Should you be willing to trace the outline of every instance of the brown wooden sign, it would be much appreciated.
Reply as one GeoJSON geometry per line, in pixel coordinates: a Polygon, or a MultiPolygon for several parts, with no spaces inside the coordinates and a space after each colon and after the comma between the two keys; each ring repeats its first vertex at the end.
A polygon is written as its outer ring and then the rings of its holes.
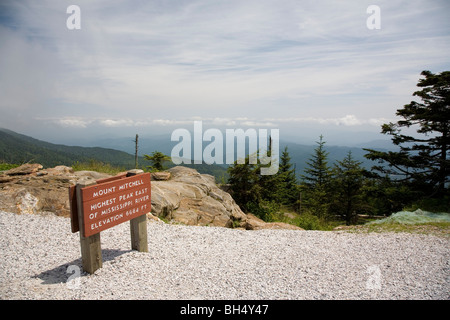
{"type": "MultiPolygon", "coordinates": [[[[72,208],[72,232],[77,232],[81,227],[84,237],[88,237],[99,232],[147,213],[151,211],[151,196],[150,173],[145,173],[128,177],[125,174],[101,180],[97,180],[97,184],[82,188],[81,191],[83,219],[83,226],[77,226],[77,218],[75,212],[80,211],[76,208],[72,208]]],[[[72,198],[75,193],[72,189],[71,203],[76,206],[76,201],[72,198]]]]}
{"type": "Polygon", "coordinates": [[[143,173],[143,170],[135,169],[122,174],[112,177],[95,181],[79,181],[76,186],[69,187],[69,196],[72,232],[80,232],[80,243],[83,269],[91,274],[102,267],[100,232],[126,221],[130,221],[131,248],[140,252],[148,252],[147,229],[147,218],[145,214],[151,211],[151,196],[150,173],[143,173]]]}

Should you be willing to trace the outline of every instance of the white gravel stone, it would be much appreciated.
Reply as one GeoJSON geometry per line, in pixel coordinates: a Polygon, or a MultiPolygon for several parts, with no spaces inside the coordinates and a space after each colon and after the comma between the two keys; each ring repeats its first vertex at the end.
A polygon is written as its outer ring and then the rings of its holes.
{"type": "Polygon", "coordinates": [[[82,271],[78,233],[70,233],[70,219],[53,216],[23,215],[0,212],[0,299],[364,299],[450,299],[450,256],[448,239],[436,236],[400,233],[381,233],[359,234],[340,232],[277,230],[246,231],[216,227],[198,227],[162,224],[155,222],[148,222],[149,253],[131,251],[129,223],[124,223],[101,233],[103,267],[91,275],[82,271]]]}

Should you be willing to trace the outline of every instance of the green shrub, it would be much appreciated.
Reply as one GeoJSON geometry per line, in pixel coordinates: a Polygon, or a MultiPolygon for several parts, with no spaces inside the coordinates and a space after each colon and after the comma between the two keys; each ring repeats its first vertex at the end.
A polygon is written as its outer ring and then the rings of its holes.
{"type": "Polygon", "coordinates": [[[13,164],[2,162],[0,164],[0,171],[4,171],[21,166],[18,164],[13,164]]]}
{"type": "Polygon", "coordinates": [[[78,161],[73,164],[72,167],[74,171],[93,171],[105,173],[113,175],[126,171],[126,169],[122,167],[114,166],[108,163],[104,163],[100,161],[93,159],[90,160],[86,162],[80,162],[78,161]]]}
{"type": "Polygon", "coordinates": [[[298,226],[306,230],[315,230],[328,231],[333,230],[333,228],[343,223],[340,221],[328,220],[324,218],[320,218],[315,215],[311,214],[311,213],[307,211],[300,214],[289,222],[290,223],[298,226]]]}
{"type": "Polygon", "coordinates": [[[321,228],[320,219],[316,216],[309,213],[304,213],[295,218],[294,220],[296,225],[306,230],[320,230],[321,228]]]}
{"type": "Polygon", "coordinates": [[[421,209],[425,211],[434,212],[450,212],[450,196],[446,195],[448,196],[444,196],[440,199],[428,198],[421,199],[412,204],[412,205],[403,209],[406,211],[414,211],[418,209],[421,209]]]}
{"type": "Polygon", "coordinates": [[[280,205],[274,201],[261,200],[259,203],[251,202],[247,203],[246,207],[248,208],[248,211],[266,222],[273,222],[278,221],[278,213],[280,209],[280,205]]]}

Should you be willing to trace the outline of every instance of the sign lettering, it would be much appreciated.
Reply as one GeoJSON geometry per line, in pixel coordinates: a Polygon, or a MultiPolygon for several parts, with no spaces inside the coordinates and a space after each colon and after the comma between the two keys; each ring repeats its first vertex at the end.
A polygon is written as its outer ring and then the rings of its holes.
{"type": "Polygon", "coordinates": [[[84,231],[84,236],[87,237],[116,225],[137,217],[150,211],[151,209],[151,198],[150,173],[146,173],[129,177],[119,176],[115,179],[109,179],[104,182],[81,189],[82,196],[83,216],[84,225],[82,226],[84,231]]]}

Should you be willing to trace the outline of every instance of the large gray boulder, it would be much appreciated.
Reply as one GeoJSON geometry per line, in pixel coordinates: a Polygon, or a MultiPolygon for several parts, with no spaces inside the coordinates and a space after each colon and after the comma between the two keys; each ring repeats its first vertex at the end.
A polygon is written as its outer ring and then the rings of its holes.
{"type": "Polygon", "coordinates": [[[152,181],[152,214],[165,219],[180,222],[189,225],[205,225],[229,227],[245,226],[247,220],[246,216],[228,193],[224,192],[215,184],[215,180],[213,176],[199,173],[195,170],[187,167],[178,166],[168,170],[171,176],[170,180],[162,181],[152,181]]]}

